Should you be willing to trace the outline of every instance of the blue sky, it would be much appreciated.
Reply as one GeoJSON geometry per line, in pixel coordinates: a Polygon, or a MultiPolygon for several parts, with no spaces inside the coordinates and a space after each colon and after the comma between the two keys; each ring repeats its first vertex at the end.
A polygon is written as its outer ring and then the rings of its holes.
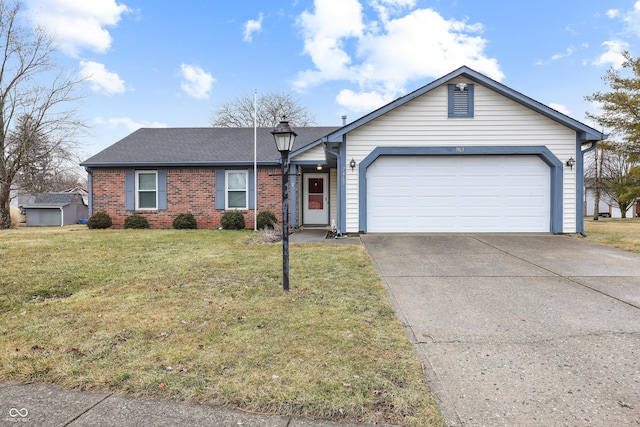
{"type": "Polygon", "coordinates": [[[605,88],[601,79],[608,67],[620,67],[624,50],[640,56],[640,2],[617,0],[540,0],[533,2],[506,0],[246,0],[226,1],[184,0],[179,2],[151,0],[24,0],[25,14],[29,22],[45,26],[57,39],[60,48],[58,64],[75,70],[86,79],[83,87],[85,95],[78,108],[89,127],[89,136],[81,138],[87,158],[141,127],[209,127],[212,112],[218,104],[245,95],[275,91],[291,94],[313,113],[318,125],[340,125],[342,113],[351,121],[445,74],[464,64],[534,99],[586,123],[585,111],[597,112],[597,107],[584,101],[584,96],[605,88]]]}

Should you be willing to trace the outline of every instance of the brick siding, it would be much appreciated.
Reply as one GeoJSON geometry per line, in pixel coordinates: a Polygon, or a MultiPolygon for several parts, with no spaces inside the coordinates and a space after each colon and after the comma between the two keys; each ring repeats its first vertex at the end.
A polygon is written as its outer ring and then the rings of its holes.
{"type": "MultiPolygon", "coordinates": [[[[125,217],[135,214],[143,215],[148,221],[151,228],[172,228],[173,218],[182,213],[191,212],[196,220],[199,228],[220,228],[220,220],[225,210],[216,210],[215,168],[160,168],[156,170],[167,172],[167,210],[125,210],[125,174],[136,169],[96,168],[92,170],[92,189],[93,213],[104,211],[113,219],[113,228],[123,228],[125,217]]],[[[282,202],[280,167],[264,168],[258,167],[258,212],[268,210],[274,213],[281,223],[282,202]]],[[[249,210],[242,210],[247,228],[253,229],[254,225],[253,209],[249,210]]]]}

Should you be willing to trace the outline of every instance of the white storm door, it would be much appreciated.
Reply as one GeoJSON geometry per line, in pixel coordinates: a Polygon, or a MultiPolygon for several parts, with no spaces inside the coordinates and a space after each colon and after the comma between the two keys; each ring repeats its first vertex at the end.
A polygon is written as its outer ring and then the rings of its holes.
{"type": "Polygon", "coordinates": [[[304,175],[303,186],[303,223],[306,225],[327,225],[329,208],[328,203],[328,174],[315,173],[304,175]]]}

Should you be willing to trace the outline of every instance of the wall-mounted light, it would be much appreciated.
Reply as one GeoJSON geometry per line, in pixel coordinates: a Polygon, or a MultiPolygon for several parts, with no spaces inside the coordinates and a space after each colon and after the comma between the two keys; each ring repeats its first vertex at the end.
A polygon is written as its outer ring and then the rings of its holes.
{"type": "Polygon", "coordinates": [[[349,164],[350,168],[351,166],[352,172],[356,166],[356,162],[354,158],[352,158],[349,164]]]}
{"type": "Polygon", "coordinates": [[[570,167],[571,171],[576,162],[574,158],[572,157],[570,157],[570,159],[566,161],[566,165],[570,167]]]}
{"type": "Polygon", "coordinates": [[[324,167],[320,164],[319,163],[316,167],[317,172],[318,171],[321,171],[323,168],[324,167]]]}

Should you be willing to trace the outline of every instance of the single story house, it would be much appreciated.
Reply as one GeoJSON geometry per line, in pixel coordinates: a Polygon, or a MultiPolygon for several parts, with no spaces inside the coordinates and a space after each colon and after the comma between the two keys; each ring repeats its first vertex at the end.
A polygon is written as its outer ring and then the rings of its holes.
{"type": "MultiPolygon", "coordinates": [[[[292,227],[335,225],[339,233],[394,232],[525,232],[582,233],[584,217],[583,155],[606,135],[475,71],[464,66],[342,127],[293,128],[298,135],[289,158],[292,167],[290,221],[292,227]]],[[[280,159],[269,128],[257,128],[257,171],[253,171],[253,128],[233,128],[166,129],[139,129],[81,164],[89,173],[90,211],[106,211],[120,228],[126,216],[136,213],[146,216],[152,227],[171,227],[172,218],[181,213],[192,212],[201,227],[218,227],[222,213],[236,208],[246,214],[247,227],[253,227],[254,194],[257,190],[257,209],[281,214],[280,159]],[[257,172],[257,188],[252,185],[257,172]]]]}
{"type": "MultiPolygon", "coordinates": [[[[621,210],[615,201],[612,200],[609,195],[604,192],[601,192],[599,202],[598,215],[602,217],[622,218],[621,210]]],[[[594,217],[595,199],[594,178],[585,178],[585,203],[584,212],[587,217],[594,217]]],[[[640,202],[636,202],[629,207],[626,213],[626,218],[632,218],[640,215],[640,202]]]]}
{"type": "Polygon", "coordinates": [[[55,192],[21,196],[19,200],[19,206],[26,216],[26,226],[63,226],[76,224],[88,218],[89,209],[84,200],[84,194],[80,191],[74,191],[70,192],[55,192]]]}

